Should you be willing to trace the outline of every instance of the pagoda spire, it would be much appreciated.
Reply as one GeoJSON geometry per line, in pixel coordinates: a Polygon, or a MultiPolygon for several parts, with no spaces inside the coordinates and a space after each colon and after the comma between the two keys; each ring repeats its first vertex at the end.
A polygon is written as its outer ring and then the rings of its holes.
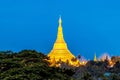
{"type": "Polygon", "coordinates": [[[62,19],[60,15],[58,22],[59,24],[58,28],[58,32],[56,42],[65,42],[64,39],[63,34],[62,23],[62,19]]]}
{"type": "Polygon", "coordinates": [[[62,19],[60,15],[58,22],[58,29],[57,38],[54,44],[53,48],[48,55],[49,58],[50,56],[50,63],[53,63],[54,59],[56,62],[62,61],[60,62],[65,62],[66,64],[66,60],[67,62],[68,60],[71,65],[75,65],[78,64],[78,61],[74,62],[71,60],[76,57],[70,52],[64,39],[62,27],[62,19]]]}
{"type": "Polygon", "coordinates": [[[62,26],[62,19],[60,15],[59,20],[59,26],[63,27],[62,26]]]}
{"type": "Polygon", "coordinates": [[[97,61],[96,52],[94,55],[94,61],[96,62],[97,61]]]}

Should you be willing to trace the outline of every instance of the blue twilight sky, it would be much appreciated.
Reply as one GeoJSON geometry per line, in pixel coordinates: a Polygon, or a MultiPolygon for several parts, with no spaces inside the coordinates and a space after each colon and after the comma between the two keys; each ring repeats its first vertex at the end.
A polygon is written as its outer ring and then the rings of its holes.
{"type": "Polygon", "coordinates": [[[120,55],[120,0],[0,0],[0,51],[7,50],[19,51],[23,49],[34,49],[38,51],[42,52],[46,54],[49,53],[52,48],[56,38],[58,25],[58,19],[60,14],[62,16],[64,37],[68,45],[68,47],[73,54],[77,56],[79,54],[80,54],[88,59],[92,59],[95,51],[98,57],[104,53],[108,53],[112,56],[113,55],[120,55]]]}

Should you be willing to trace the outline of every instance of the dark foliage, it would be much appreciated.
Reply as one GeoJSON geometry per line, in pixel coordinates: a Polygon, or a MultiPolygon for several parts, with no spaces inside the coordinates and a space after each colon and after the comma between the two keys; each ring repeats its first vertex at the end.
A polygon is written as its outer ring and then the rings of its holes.
{"type": "MultiPolygon", "coordinates": [[[[49,67],[50,62],[49,64],[47,61],[49,58],[45,55],[41,53],[34,50],[22,50],[21,52],[15,53],[11,51],[4,51],[0,52],[0,80],[120,80],[120,61],[116,60],[116,58],[114,57],[112,57],[112,60],[115,61],[115,65],[112,67],[108,67],[109,63],[107,59],[104,61],[98,61],[96,62],[92,61],[88,61],[86,65],[84,66],[75,67],[73,66],[68,65],[69,62],[65,63],[59,62],[61,63],[61,67],[60,68],[56,67],[49,67]]],[[[78,58],[80,59],[81,57],[79,54],[78,58]]],[[[76,57],[75,59],[71,59],[74,61],[76,61],[76,57]]]]}
{"type": "Polygon", "coordinates": [[[98,61],[96,62],[92,61],[88,61],[86,65],[85,66],[81,66],[77,68],[76,67],[75,73],[73,77],[77,80],[120,80],[120,76],[119,78],[120,74],[120,62],[116,62],[116,63],[112,68],[108,66],[109,64],[107,60],[103,61],[98,61]],[[106,73],[107,75],[108,76],[105,75],[106,73]]]}
{"type": "Polygon", "coordinates": [[[24,50],[18,53],[15,53],[11,51],[1,52],[0,53],[0,80],[52,80],[50,79],[55,80],[68,80],[72,79],[71,76],[75,73],[72,70],[56,68],[57,67],[49,67],[49,63],[45,60],[47,60],[47,56],[45,56],[45,55],[34,50],[24,50]]]}

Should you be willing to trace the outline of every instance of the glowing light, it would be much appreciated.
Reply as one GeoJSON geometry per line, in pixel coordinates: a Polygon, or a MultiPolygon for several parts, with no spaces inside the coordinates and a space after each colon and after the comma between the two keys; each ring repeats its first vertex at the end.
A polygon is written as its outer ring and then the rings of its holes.
{"type": "MultiPolygon", "coordinates": [[[[57,38],[55,43],[54,44],[53,48],[49,54],[48,53],[48,57],[50,57],[50,61],[48,61],[52,64],[50,65],[56,65],[57,62],[63,62],[71,64],[69,65],[77,66],[79,64],[79,60],[76,60],[75,56],[68,50],[67,45],[65,42],[63,35],[62,26],[62,20],[60,16],[59,20],[59,24],[57,38]]],[[[57,64],[58,67],[60,64],[57,64]]]]}
{"type": "Polygon", "coordinates": [[[106,58],[109,60],[111,60],[111,58],[108,53],[105,53],[101,56],[100,56],[99,60],[102,61],[106,60],[106,58]]]}
{"type": "Polygon", "coordinates": [[[94,56],[94,60],[96,63],[97,60],[96,53],[94,56]]]}

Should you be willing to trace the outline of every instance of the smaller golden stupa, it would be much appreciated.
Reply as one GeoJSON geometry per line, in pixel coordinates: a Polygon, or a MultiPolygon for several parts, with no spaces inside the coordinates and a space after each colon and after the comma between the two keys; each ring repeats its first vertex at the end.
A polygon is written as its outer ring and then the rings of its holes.
{"type": "Polygon", "coordinates": [[[50,57],[50,61],[48,61],[52,64],[50,65],[56,65],[56,63],[61,61],[62,62],[69,63],[71,65],[76,66],[80,63],[79,62],[72,53],[68,50],[67,45],[65,41],[63,36],[62,25],[62,20],[60,16],[59,21],[58,32],[56,42],[54,44],[53,48],[49,54],[48,55],[49,59],[50,57]]]}
{"type": "Polygon", "coordinates": [[[94,55],[94,62],[96,62],[97,61],[96,52],[94,55]]]}

